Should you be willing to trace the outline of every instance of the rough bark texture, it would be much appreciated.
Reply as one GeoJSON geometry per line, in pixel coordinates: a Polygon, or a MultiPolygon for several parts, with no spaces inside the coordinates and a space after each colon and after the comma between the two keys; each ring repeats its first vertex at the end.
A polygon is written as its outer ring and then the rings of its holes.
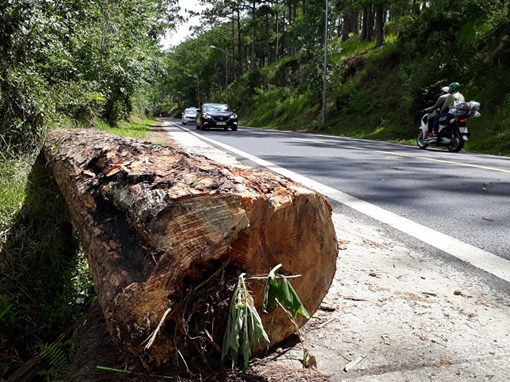
{"type": "MultiPolygon", "coordinates": [[[[173,149],[135,140],[111,136],[94,130],[67,129],[49,132],[43,151],[47,162],[70,210],[89,263],[101,307],[111,335],[117,343],[137,356],[147,365],[163,365],[176,355],[176,348],[185,346],[186,326],[182,301],[193,286],[199,285],[219,267],[230,259],[232,266],[251,275],[265,274],[277,264],[282,263],[281,274],[302,276],[291,281],[306,308],[311,314],[315,312],[329,288],[335,272],[338,249],[329,204],[322,196],[283,177],[264,170],[245,170],[227,167],[200,156],[194,156],[173,149]],[[151,346],[145,349],[146,339],[155,332],[160,322],[164,322],[151,346]]],[[[294,333],[294,327],[282,311],[276,310],[270,314],[260,313],[263,290],[257,283],[250,283],[255,303],[273,345],[294,333]]]]}

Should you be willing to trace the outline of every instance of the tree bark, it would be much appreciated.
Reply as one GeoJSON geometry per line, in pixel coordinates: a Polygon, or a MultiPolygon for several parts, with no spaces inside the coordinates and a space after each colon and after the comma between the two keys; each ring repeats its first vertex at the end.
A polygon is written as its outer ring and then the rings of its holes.
{"type": "Polygon", "coordinates": [[[257,30],[256,5],[256,1],[252,0],[251,10],[252,24],[252,30],[251,53],[250,58],[251,56],[251,63],[250,67],[251,71],[253,71],[257,69],[256,57],[257,35],[257,30]]]}
{"type": "Polygon", "coordinates": [[[374,6],[371,4],[365,7],[363,11],[363,24],[362,29],[361,40],[366,42],[368,41],[372,41],[373,39],[373,29],[374,23],[373,10],[374,6]]]}
{"type": "Polygon", "coordinates": [[[384,34],[385,16],[386,10],[385,12],[384,5],[382,4],[376,4],[375,7],[375,31],[376,43],[376,47],[381,47],[385,42],[384,34]]]}
{"type": "MultiPolygon", "coordinates": [[[[176,349],[186,347],[190,316],[203,305],[198,304],[186,312],[188,297],[219,269],[252,275],[267,274],[275,265],[282,264],[281,274],[302,276],[290,280],[303,304],[311,315],[315,312],[329,288],[335,273],[338,248],[329,205],[321,195],[272,172],[258,169],[248,170],[224,166],[202,156],[192,155],[174,149],[136,140],[112,136],[93,130],[67,129],[51,131],[48,135],[43,150],[48,165],[63,195],[76,227],[93,276],[96,291],[111,337],[122,347],[139,357],[146,366],[164,365],[176,355],[176,349]],[[156,332],[155,341],[146,349],[146,340],[156,332]]],[[[270,314],[261,313],[263,286],[256,282],[250,282],[250,290],[272,345],[294,334],[294,327],[282,310],[276,310],[270,314]]],[[[212,340],[221,346],[224,324],[212,340]]],[[[223,324],[214,315],[211,319],[216,328],[223,324]]],[[[307,321],[301,317],[297,324],[302,325],[307,321]]]]}

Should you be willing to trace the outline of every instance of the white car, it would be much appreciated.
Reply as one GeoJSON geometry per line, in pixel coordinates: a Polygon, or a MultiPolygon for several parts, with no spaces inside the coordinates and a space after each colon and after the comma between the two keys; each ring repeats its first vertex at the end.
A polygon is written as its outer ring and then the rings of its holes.
{"type": "Polygon", "coordinates": [[[183,125],[186,125],[186,123],[191,122],[196,122],[197,110],[197,108],[193,107],[188,107],[190,108],[186,108],[182,114],[182,118],[181,121],[183,125]]]}

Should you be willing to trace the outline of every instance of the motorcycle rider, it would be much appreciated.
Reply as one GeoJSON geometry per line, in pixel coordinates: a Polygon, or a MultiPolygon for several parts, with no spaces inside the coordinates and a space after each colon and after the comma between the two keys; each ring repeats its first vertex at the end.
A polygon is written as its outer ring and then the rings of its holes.
{"type": "Polygon", "coordinates": [[[425,137],[430,136],[433,126],[433,120],[435,116],[435,112],[437,109],[441,109],[450,92],[450,87],[446,86],[442,87],[440,91],[440,95],[434,105],[423,110],[423,112],[429,114],[428,126],[428,130],[425,134],[425,137]]]}
{"type": "Polygon", "coordinates": [[[433,135],[437,135],[439,127],[439,122],[445,118],[449,119],[453,117],[448,111],[453,108],[456,102],[465,102],[465,98],[460,92],[461,85],[457,82],[453,82],[448,86],[451,90],[450,94],[447,97],[440,110],[440,114],[435,117],[433,121],[433,135]]]}

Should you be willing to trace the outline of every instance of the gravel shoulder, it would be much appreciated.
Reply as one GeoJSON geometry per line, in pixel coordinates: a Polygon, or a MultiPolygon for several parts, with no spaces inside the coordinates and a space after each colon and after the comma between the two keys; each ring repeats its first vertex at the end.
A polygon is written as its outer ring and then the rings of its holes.
{"type": "MultiPolygon", "coordinates": [[[[303,328],[301,335],[304,345],[317,361],[317,375],[313,378],[307,374],[265,380],[316,381],[321,374],[325,380],[338,381],[494,381],[510,381],[510,295],[507,284],[497,288],[469,269],[462,269],[463,264],[448,259],[424,246],[404,243],[389,232],[385,226],[354,215],[343,206],[333,205],[333,217],[340,246],[336,275],[331,287],[320,308],[303,328]]],[[[180,147],[183,151],[201,154],[219,162],[231,165],[243,166],[236,158],[201,141],[192,135],[176,127],[166,127],[153,132],[151,140],[157,143],[180,147]]],[[[262,364],[270,362],[293,369],[299,368],[302,351],[300,344],[283,346],[263,360],[262,364]]]]}

